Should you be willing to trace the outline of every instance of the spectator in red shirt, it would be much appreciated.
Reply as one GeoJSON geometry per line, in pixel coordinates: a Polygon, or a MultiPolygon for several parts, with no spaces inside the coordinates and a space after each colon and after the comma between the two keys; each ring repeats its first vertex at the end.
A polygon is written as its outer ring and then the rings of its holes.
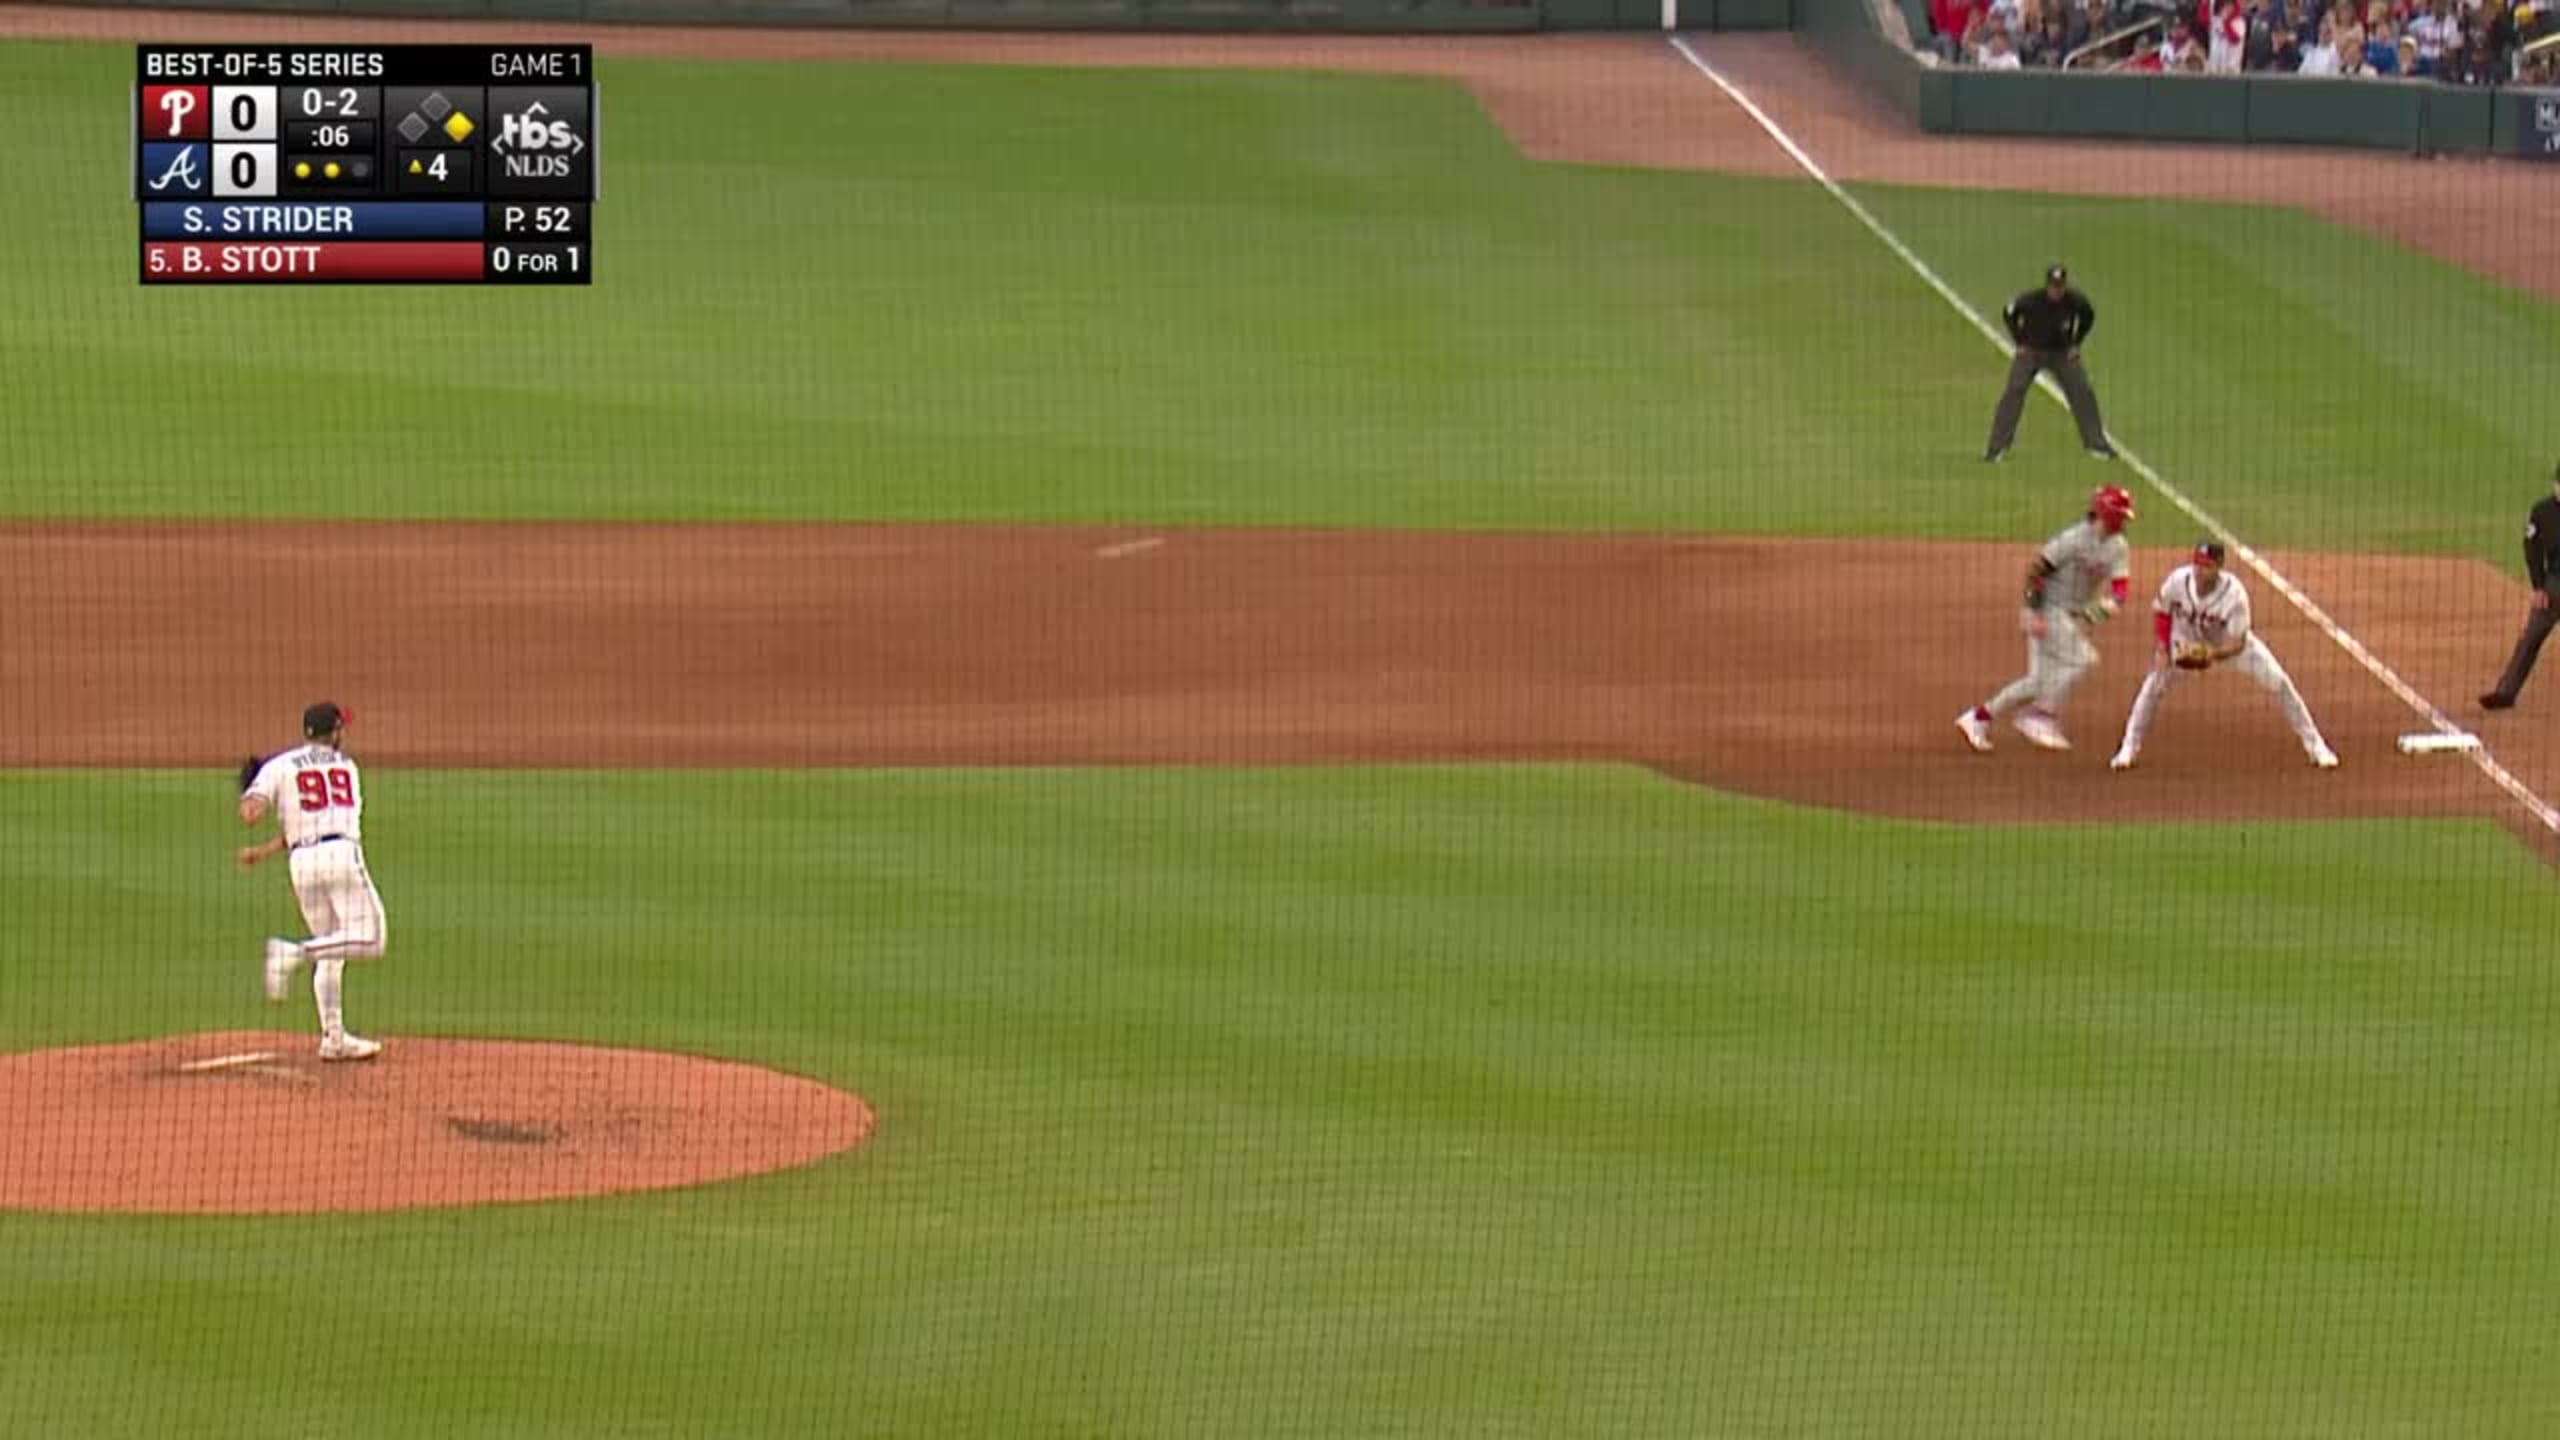
{"type": "Polygon", "coordinates": [[[1929,11],[1936,46],[1943,58],[1959,60],[1964,58],[1966,42],[1976,17],[1986,8],[1985,0],[1929,0],[1929,11]]]}

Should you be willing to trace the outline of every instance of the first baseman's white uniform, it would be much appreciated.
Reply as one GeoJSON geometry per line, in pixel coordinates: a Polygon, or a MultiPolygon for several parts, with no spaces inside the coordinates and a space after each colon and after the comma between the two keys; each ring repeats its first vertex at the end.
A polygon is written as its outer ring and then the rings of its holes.
{"type": "Polygon", "coordinates": [[[2049,714],[2058,710],[2077,681],[2098,662],[2097,651],[2085,632],[2086,614],[2130,574],[2130,547],[2122,532],[2109,533],[2093,518],[2085,518],[2053,536],[2039,552],[2052,571],[2043,591],[2044,634],[2028,638],[2029,671],[1986,701],[1983,707],[1993,717],[2025,705],[2049,714]]]}
{"type": "Polygon", "coordinates": [[[340,996],[343,964],[347,959],[380,957],[386,949],[386,928],[382,902],[367,869],[361,841],[363,797],[360,771],[351,757],[325,744],[309,743],[275,756],[260,769],[246,794],[260,798],[275,816],[288,849],[288,865],[294,893],[311,935],[296,948],[299,957],[314,962],[314,989],[324,1037],[343,1035],[340,996]]]}
{"type": "MultiPolygon", "coordinates": [[[[2274,696],[2290,728],[2315,763],[2334,764],[2334,757],[2293,681],[2269,648],[2253,631],[2251,605],[2245,588],[2238,578],[2223,570],[2210,592],[2199,588],[2202,577],[2194,563],[2176,568],[2164,581],[2154,605],[2155,615],[2168,617],[2167,643],[2172,652],[2191,643],[2219,649],[2245,637],[2245,646],[2225,663],[2240,671],[2274,696]]],[[[2129,766],[2140,750],[2162,700],[2186,672],[2171,664],[2154,664],[2133,703],[2115,764],[2129,766]]]]}

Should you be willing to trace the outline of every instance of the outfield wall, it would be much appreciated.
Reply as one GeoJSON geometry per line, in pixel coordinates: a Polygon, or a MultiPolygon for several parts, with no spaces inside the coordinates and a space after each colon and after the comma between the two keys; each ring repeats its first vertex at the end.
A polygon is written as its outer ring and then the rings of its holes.
{"type": "Polygon", "coordinates": [[[2535,98],[2531,92],[2401,82],[2307,78],[2285,75],[2231,77],[1936,70],[1922,78],[1916,118],[1925,129],[1949,133],[2261,143],[2334,144],[2428,154],[2529,154],[2535,98]]]}
{"type": "Polygon", "coordinates": [[[1889,36],[1868,0],[1795,0],[1805,34],[1830,60],[1930,133],[2198,142],[2328,144],[2432,154],[2508,155],[2560,159],[2560,94],[2513,89],[2452,87],[2417,81],[2342,80],[2280,75],[2249,76],[2080,74],[2025,70],[1998,72],[1932,65],[1889,36]]]}

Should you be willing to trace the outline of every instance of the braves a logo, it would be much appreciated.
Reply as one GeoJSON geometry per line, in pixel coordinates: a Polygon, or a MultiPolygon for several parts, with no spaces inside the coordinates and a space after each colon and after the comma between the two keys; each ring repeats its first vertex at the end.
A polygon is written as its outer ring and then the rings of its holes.
{"type": "Polygon", "coordinates": [[[201,194],[206,183],[198,168],[199,144],[188,143],[173,145],[152,144],[147,150],[146,163],[160,165],[157,175],[145,183],[154,194],[201,194]]]}

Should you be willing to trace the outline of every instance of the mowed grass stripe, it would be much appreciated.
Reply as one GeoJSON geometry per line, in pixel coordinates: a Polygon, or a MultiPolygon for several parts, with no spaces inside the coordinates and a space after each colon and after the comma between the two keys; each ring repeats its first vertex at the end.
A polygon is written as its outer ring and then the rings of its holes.
{"type": "MultiPolygon", "coordinates": [[[[1850,189],[1987,315],[2035,281],[2041,256],[2068,260],[2101,312],[2087,355],[2113,425],[2149,460],[2254,543],[2298,550],[2349,549],[2477,555],[2516,572],[2521,516],[2548,477],[2556,453],[2543,414],[2517,397],[2560,387],[2560,308],[2292,208],[2005,196],[1987,213],[1953,192],[1857,184],[1850,189]]],[[[2060,409],[2037,404],[2050,449],[2066,448],[2071,433],[2060,409]]],[[[1986,375],[1982,409],[1986,421],[1997,378],[1986,375]]]]}

